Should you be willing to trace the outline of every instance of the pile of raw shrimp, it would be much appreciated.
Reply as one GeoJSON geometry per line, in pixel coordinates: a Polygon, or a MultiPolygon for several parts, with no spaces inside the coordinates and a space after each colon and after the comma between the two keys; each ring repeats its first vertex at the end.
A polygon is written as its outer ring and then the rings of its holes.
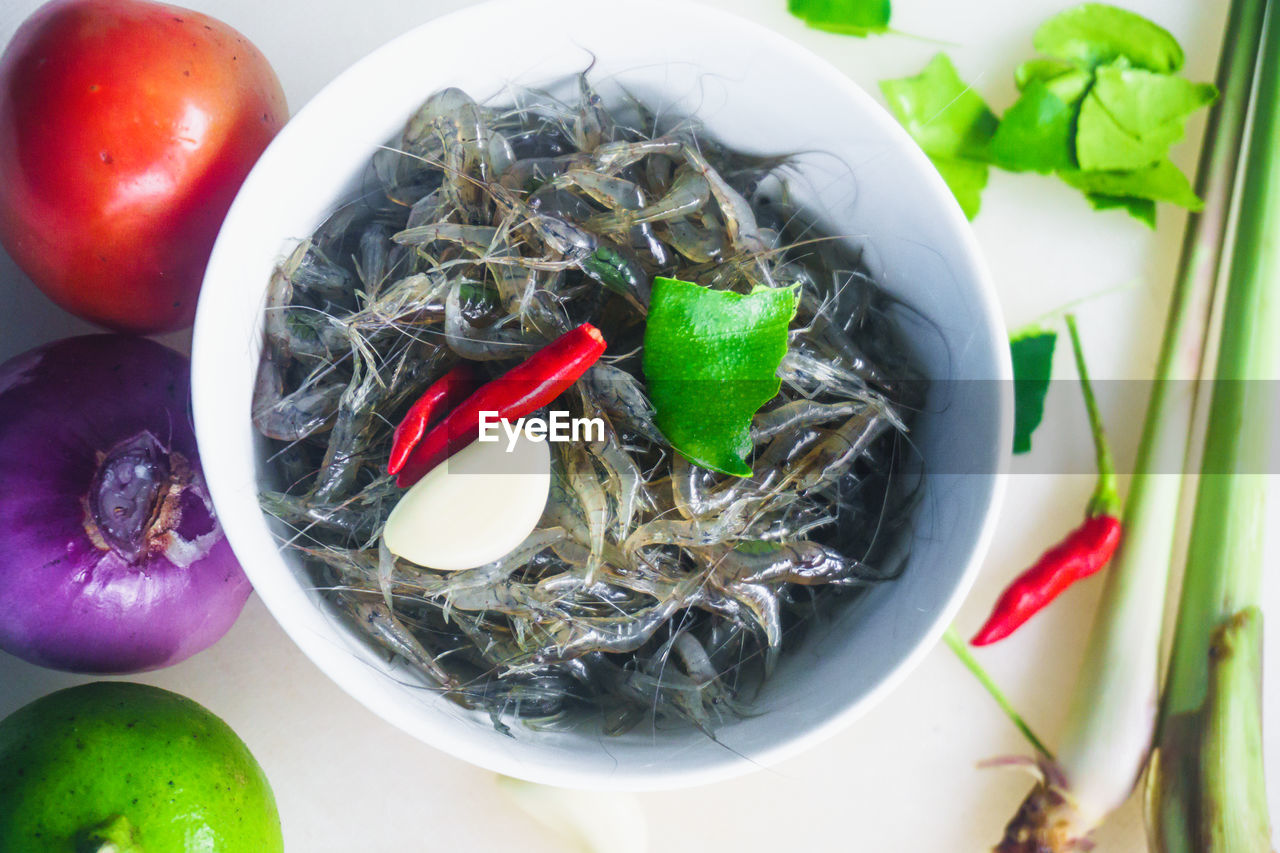
{"type": "MultiPolygon", "coordinates": [[[[478,104],[457,88],[437,92],[411,117],[401,135],[375,154],[360,189],[277,267],[269,286],[253,423],[271,446],[261,499],[287,550],[302,559],[339,615],[418,683],[488,715],[497,728],[593,725],[608,733],[622,733],[640,722],[692,724],[705,731],[746,709],[777,660],[838,599],[848,600],[899,573],[913,490],[902,486],[907,429],[923,395],[888,299],[842,241],[821,233],[788,201],[788,157],[747,156],[717,143],[691,118],[667,121],[632,98],[607,108],[582,74],[565,98],[530,89],[508,94],[505,106],[478,104]],[[606,423],[604,442],[553,444],[553,487],[541,524],[518,548],[490,565],[440,573],[396,558],[380,544],[380,531],[400,493],[385,469],[393,429],[418,395],[462,358],[495,377],[582,321],[597,325],[609,343],[607,354],[554,405],[606,423]],[[671,448],[655,424],[640,365],[650,284],[658,274],[743,293],[759,286],[796,288],[799,298],[777,396],[755,416],[753,477],[729,478],[695,466],[671,448]]],[[[690,388],[690,407],[716,390],[690,388]]]]}

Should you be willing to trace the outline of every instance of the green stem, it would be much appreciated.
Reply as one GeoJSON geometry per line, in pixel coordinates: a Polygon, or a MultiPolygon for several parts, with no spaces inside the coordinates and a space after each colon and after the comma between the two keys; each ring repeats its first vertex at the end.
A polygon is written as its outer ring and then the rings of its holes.
{"type": "Polygon", "coordinates": [[[992,697],[1000,708],[1034,748],[1047,760],[1052,761],[1053,755],[1016,710],[998,685],[977,660],[970,650],[966,642],[958,635],[953,627],[948,627],[943,639],[959,659],[976,678],[992,697]]]}
{"type": "Polygon", "coordinates": [[[1204,853],[1251,853],[1271,850],[1260,751],[1252,746],[1261,741],[1259,703],[1244,696],[1222,695],[1223,691],[1249,692],[1248,682],[1261,678],[1257,655],[1241,655],[1253,674],[1222,673],[1216,664],[1226,648],[1245,649],[1254,642],[1238,629],[1240,643],[1221,639],[1224,632],[1260,603],[1263,572],[1265,472],[1272,441],[1272,387],[1280,352],[1280,79],[1280,6],[1271,6],[1264,26],[1234,244],[1230,260],[1217,366],[1168,678],[1162,703],[1158,761],[1149,792],[1156,850],[1204,853]],[[1225,773],[1213,763],[1226,755],[1235,763],[1225,773]]]}
{"type": "Polygon", "coordinates": [[[1090,379],[1074,314],[1067,313],[1064,317],[1069,333],[1095,448],[1098,482],[1089,504],[1088,513],[1092,516],[1100,515],[1119,516],[1121,506],[1114,463],[1102,420],[1090,379]]]}

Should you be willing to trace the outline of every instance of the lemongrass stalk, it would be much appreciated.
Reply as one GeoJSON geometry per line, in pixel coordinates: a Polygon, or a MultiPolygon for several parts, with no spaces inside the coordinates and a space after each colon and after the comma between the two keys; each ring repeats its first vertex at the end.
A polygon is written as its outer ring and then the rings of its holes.
{"type": "Polygon", "coordinates": [[[1161,712],[1161,727],[1148,790],[1149,818],[1155,850],[1165,853],[1264,853],[1271,850],[1261,748],[1261,596],[1263,560],[1265,472],[1274,432],[1272,386],[1280,350],[1280,6],[1273,4],[1264,27],[1234,245],[1230,261],[1212,399],[1171,658],[1161,712]]]}
{"type": "Polygon", "coordinates": [[[1130,795],[1146,763],[1155,727],[1162,618],[1181,492],[1181,475],[1174,473],[1187,455],[1194,405],[1194,388],[1204,354],[1208,317],[1227,233],[1239,153],[1244,132],[1265,0],[1232,0],[1216,81],[1222,95],[1212,111],[1199,166],[1197,189],[1205,203],[1203,211],[1189,220],[1124,515],[1125,537],[1109,571],[1071,701],[1056,762],[1044,765],[1045,778],[1033,789],[1009,825],[999,852],[1084,850],[1089,833],[1130,795]]]}

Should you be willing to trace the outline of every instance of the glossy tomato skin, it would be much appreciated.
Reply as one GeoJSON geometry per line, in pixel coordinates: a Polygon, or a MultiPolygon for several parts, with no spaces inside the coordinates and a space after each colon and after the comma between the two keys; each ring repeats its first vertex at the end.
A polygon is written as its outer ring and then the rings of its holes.
{"type": "Polygon", "coordinates": [[[166,331],[191,325],[204,268],[223,217],[245,175],[289,115],[282,89],[266,58],[242,35],[219,21],[185,9],[138,0],[57,0],[41,8],[21,26],[0,60],[0,241],[18,264],[50,298],[73,313],[112,329],[143,333],[166,331]]]}

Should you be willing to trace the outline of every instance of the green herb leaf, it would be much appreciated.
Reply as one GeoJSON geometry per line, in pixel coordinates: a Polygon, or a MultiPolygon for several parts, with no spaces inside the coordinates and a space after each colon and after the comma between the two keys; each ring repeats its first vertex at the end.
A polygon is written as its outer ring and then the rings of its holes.
{"type": "Polygon", "coordinates": [[[973,220],[979,211],[982,191],[988,183],[989,169],[986,163],[974,160],[951,158],[930,157],[931,161],[955,197],[967,219],[973,220]]]}
{"type": "Polygon", "coordinates": [[[1116,196],[1094,193],[1086,193],[1086,198],[1095,210],[1124,209],[1132,216],[1138,219],[1154,229],[1156,222],[1156,206],[1154,200],[1130,196],[1116,196]]]}
{"type": "Polygon", "coordinates": [[[1167,73],[1176,71],[1183,65],[1184,53],[1175,38],[1162,27],[1135,13],[1106,4],[1087,3],[1067,10],[1045,21],[1037,30],[1034,37],[1034,46],[1041,54],[1092,68],[1123,58],[1134,66],[1156,72],[1167,73]]]}
{"type": "Polygon", "coordinates": [[[1170,146],[1183,136],[1186,119],[1191,113],[1212,102],[1217,96],[1216,88],[1210,84],[1195,83],[1179,77],[1109,64],[1097,70],[1095,82],[1081,105],[1076,142],[1076,155],[1081,168],[1087,170],[1118,170],[1143,168],[1164,158],[1170,146]]]}
{"type": "Polygon", "coordinates": [[[919,74],[911,77],[881,81],[880,85],[890,109],[926,153],[933,157],[985,159],[988,144],[999,122],[979,95],[960,79],[949,57],[939,52],[919,74]]]}
{"type": "Polygon", "coordinates": [[[998,120],[979,95],[962,81],[947,55],[939,52],[919,74],[911,77],[881,81],[880,85],[891,111],[931,159],[957,199],[968,218],[972,219],[979,210],[981,191],[987,183],[988,171],[985,161],[989,144],[998,124],[998,120]]]}
{"type": "Polygon", "coordinates": [[[978,211],[990,164],[1011,171],[1057,172],[1066,182],[1083,190],[1095,209],[1121,208],[1154,227],[1155,202],[1168,201],[1196,211],[1201,205],[1183,174],[1168,160],[1169,147],[1183,137],[1188,116],[1216,99],[1216,88],[1171,75],[1183,62],[1182,50],[1168,32],[1137,14],[1095,2],[1070,9],[1046,21],[1036,33],[1035,46],[1047,55],[1019,65],[1014,76],[1021,95],[999,121],[976,93],[966,86],[945,54],[937,54],[919,75],[880,82],[891,110],[930,158],[971,220],[978,211]]]}
{"type": "Polygon", "coordinates": [[[1031,449],[1031,435],[1041,422],[1052,368],[1052,359],[1057,336],[1055,332],[1034,327],[1012,335],[1010,341],[1013,368],[1015,401],[1014,453],[1025,453],[1031,449]]]}
{"type": "Polygon", "coordinates": [[[736,476],[751,476],[747,458],[752,449],[748,430],[755,412],[778,393],[781,384],[776,372],[787,349],[788,326],[797,306],[794,291],[789,288],[762,288],[748,295],[713,289],[680,280],[658,277],[654,282],[644,338],[643,368],[658,427],[674,448],[692,462],[712,470],[736,476]]]}
{"type": "Polygon", "coordinates": [[[782,543],[766,540],[738,540],[734,546],[734,550],[740,553],[753,555],[773,553],[780,550],[784,547],[782,543]]]}
{"type": "Polygon", "coordinates": [[[891,13],[891,0],[788,0],[788,11],[805,22],[810,27],[829,32],[863,37],[867,35],[887,32],[891,13]]]}
{"type": "Polygon", "coordinates": [[[1044,81],[1035,78],[1028,83],[1018,101],[1005,113],[990,143],[990,153],[993,164],[1011,171],[1037,171],[1043,173],[1074,167],[1073,142],[1076,110],[1052,91],[1044,81]]]}
{"type": "Polygon", "coordinates": [[[1064,170],[1057,173],[1065,182],[1089,194],[1118,197],[1130,197],[1173,203],[1193,211],[1201,210],[1203,204],[1186,177],[1170,160],[1165,159],[1143,169],[1118,171],[1086,171],[1064,170]]]}
{"type": "Polygon", "coordinates": [[[1094,80],[1091,72],[1082,70],[1060,60],[1046,59],[1034,59],[1023,63],[1015,71],[1015,83],[1020,91],[1026,91],[1034,82],[1041,82],[1055,95],[1068,105],[1075,105],[1084,95],[1094,80]]]}
{"type": "Polygon", "coordinates": [[[1144,138],[1128,133],[1091,92],[1083,101],[1078,118],[1075,144],[1077,161],[1084,170],[1127,170],[1143,168],[1167,155],[1172,140],[1158,137],[1144,138]]]}
{"type": "Polygon", "coordinates": [[[1035,58],[1022,63],[1016,68],[1014,73],[1016,86],[1020,91],[1025,89],[1028,84],[1036,80],[1046,81],[1067,73],[1077,70],[1076,66],[1063,60],[1044,58],[1035,58]]]}

